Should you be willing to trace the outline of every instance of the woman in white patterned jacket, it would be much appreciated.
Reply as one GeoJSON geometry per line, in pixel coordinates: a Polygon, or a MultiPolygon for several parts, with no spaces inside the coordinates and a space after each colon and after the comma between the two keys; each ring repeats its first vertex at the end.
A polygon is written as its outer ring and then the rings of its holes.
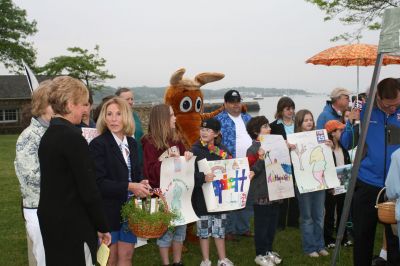
{"type": "Polygon", "coordinates": [[[38,266],[45,265],[45,256],[40,228],[38,220],[37,211],[40,193],[40,168],[38,156],[38,150],[41,139],[43,135],[49,126],[49,122],[53,114],[53,111],[48,101],[48,96],[52,87],[50,79],[42,82],[32,95],[31,110],[32,116],[30,125],[22,132],[17,141],[16,146],[16,157],[14,162],[16,174],[18,178],[22,195],[23,203],[23,215],[25,219],[27,232],[33,243],[33,253],[38,266]]]}

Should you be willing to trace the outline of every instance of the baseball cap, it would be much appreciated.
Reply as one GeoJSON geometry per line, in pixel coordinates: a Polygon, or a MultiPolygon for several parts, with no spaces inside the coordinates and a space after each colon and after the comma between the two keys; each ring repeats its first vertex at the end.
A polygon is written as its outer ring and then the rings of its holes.
{"type": "Polygon", "coordinates": [[[224,96],[224,101],[227,102],[240,102],[242,99],[238,91],[236,90],[230,90],[226,92],[224,96]]]}
{"type": "Polygon", "coordinates": [[[211,119],[204,120],[202,121],[201,126],[203,128],[207,128],[211,129],[215,131],[220,131],[221,127],[221,125],[219,121],[213,118],[209,118],[211,119]]]}
{"type": "Polygon", "coordinates": [[[335,99],[333,98],[337,98],[342,95],[347,95],[347,96],[351,95],[351,92],[348,90],[344,88],[339,88],[341,87],[333,89],[330,95],[330,98],[335,99]]]}
{"type": "Polygon", "coordinates": [[[326,129],[328,133],[330,133],[338,129],[343,129],[345,128],[345,124],[342,123],[337,120],[329,120],[325,125],[325,129],[326,129]]]}

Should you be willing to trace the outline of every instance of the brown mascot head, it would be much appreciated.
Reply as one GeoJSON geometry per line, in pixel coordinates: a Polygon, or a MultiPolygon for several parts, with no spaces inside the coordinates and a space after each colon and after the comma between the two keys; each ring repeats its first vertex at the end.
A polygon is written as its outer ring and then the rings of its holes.
{"type": "Polygon", "coordinates": [[[189,79],[184,79],[183,76],[185,72],[184,68],[178,70],[171,76],[170,85],[166,90],[164,98],[166,104],[170,105],[173,109],[176,117],[176,127],[183,138],[183,141],[186,147],[190,147],[199,137],[199,129],[201,121],[205,114],[203,114],[203,94],[200,87],[208,83],[220,80],[220,79],[224,78],[224,74],[207,72],[198,74],[193,80],[189,79]]]}

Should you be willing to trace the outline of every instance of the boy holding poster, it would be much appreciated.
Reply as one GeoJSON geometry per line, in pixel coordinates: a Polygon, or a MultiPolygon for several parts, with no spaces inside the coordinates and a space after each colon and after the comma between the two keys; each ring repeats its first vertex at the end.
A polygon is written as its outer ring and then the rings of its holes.
{"type": "Polygon", "coordinates": [[[272,251],[272,246],[279,218],[279,205],[280,201],[269,201],[266,173],[264,158],[266,154],[265,152],[261,147],[261,143],[259,140],[259,135],[269,135],[271,131],[268,119],[264,116],[258,116],[250,119],[246,126],[247,131],[253,141],[253,143],[247,151],[247,155],[249,162],[250,169],[254,172],[254,177],[251,182],[250,189],[254,196],[254,238],[256,250],[255,264],[263,266],[273,266],[282,262],[282,260],[278,253],[272,251]]]}
{"type": "Polygon", "coordinates": [[[230,159],[232,157],[226,147],[221,144],[221,139],[220,132],[221,126],[218,120],[212,118],[202,122],[200,130],[200,138],[192,147],[193,156],[196,156],[195,171],[195,187],[192,196],[192,204],[197,216],[201,219],[197,221],[197,236],[199,237],[203,260],[200,265],[203,266],[210,266],[211,262],[209,259],[209,238],[211,235],[214,239],[218,254],[219,259],[217,265],[223,265],[230,266],[234,264],[226,257],[225,246],[225,238],[226,214],[222,212],[218,212],[208,213],[202,189],[202,185],[207,182],[211,182],[215,179],[215,174],[211,172],[207,173],[200,172],[197,163],[200,160],[205,159],[209,161],[217,160],[230,159]]]}

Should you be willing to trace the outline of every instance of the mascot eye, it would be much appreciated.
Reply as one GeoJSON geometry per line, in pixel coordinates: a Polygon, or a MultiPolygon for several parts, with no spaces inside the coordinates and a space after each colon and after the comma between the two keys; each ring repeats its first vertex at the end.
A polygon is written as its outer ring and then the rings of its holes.
{"type": "Polygon", "coordinates": [[[197,97],[195,104],[195,108],[196,112],[200,112],[202,105],[202,99],[199,97],[197,97]]]}
{"type": "Polygon", "coordinates": [[[190,110],[192,107],[192,101],[190,97],[187,96],[183,98],[180,103],[180,109],[182,112],[186,112],[190,111],[190,110]]]}

